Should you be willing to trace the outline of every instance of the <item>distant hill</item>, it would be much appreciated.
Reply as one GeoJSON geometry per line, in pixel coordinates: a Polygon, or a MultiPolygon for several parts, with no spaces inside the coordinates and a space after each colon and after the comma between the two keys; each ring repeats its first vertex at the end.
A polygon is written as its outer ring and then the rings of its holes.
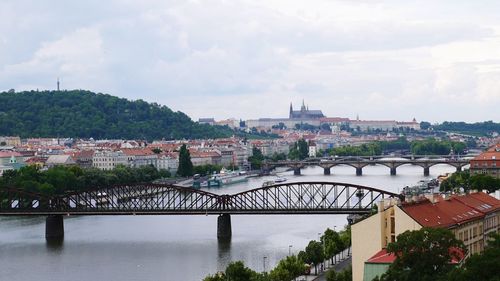
{"type": "Polygon", "coordinates": [[[480,122],[476,123],[454,122],[450,122],[446,121],[441,124],[435,125],[432,127],[437,130],[460,133],[472,135],[482,136],[486,136],[490,135],[495,132],[500,134],[500,123],[496,123],[492,121],[480,122]]]}
{"type": "Polygon", "coordinates": [[[181,112],[175,112],[165,106],[140,100],[133,101],[104,94],[80,90],[70,91],[28,91],[15,93],[11,92],[0,92],[0,135],[14,135],[24,137],[74,137],[102,139],[177,139],[212,138],[227,137],[233,135],[233,130],[226,127],[214,127],[193,122],[187,115],[181,112]]]}

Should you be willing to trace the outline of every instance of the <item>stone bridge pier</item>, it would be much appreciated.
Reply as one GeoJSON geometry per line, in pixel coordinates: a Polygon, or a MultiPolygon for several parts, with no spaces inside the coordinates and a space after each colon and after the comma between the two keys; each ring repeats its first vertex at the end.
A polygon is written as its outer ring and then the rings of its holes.
{"type": "Polygon", "coordinates": [[[46,219],[46,227],[45,236],[47,240],[62,240],[64,237],[64,227],[63,216],[61,215],[49,215],[46,219]]]}
{"type": "Polygon", "coordinates": [[[331,173],[331,168],[335,165],[327,164],[329,165],[323,164],[318,165],[324,169],[324,175],[330,175],[331,173]]]}
{"type": "Polygon", "coordinates": [[[217,223],[217,238],[222,240],[226,240],[230,239],[232,235],[231,220],[230,214],[221,214],[218,216],[217,223]]]}
{"type": "Polygon", "coordinates": [[[359,162],[355,163],[352,163],[350,166],[354,167],[356,170],[356,175],[358,176],[362,176],[363,173],[362,170],[365,166],[369,165],[369,163],[364,163],[359,162]]]}
{"type": "Polygon", "coordinates": [[[290,165],[290,168],[292,168],[294,173],[294,175],[301,175],[301,169],[304,168],[304,165],[300,163],[296,164],[294,164],[290,165]]]}
{"type": "Polygon", "coordinates": [[[394,161],[394,162],[383,163],[383,165],[384,165],[390,168],[390,175],[393,176],[397,174],[397,166],[398,168],[401,164],[394,161]]]}

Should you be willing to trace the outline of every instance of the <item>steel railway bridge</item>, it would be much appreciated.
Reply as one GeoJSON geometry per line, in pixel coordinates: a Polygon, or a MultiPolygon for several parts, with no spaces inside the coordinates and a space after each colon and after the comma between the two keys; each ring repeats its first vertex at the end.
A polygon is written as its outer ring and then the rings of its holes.
{"type": "Polygon", "coordinates": [[[295,182],[262,187],[230,195],[225,193],[221,195],[201,190],[165,184],[140,184],[113,186],[69,193],[58,196],[49,196],[8,188],[0,188],[0,215],[7,216],[47,216],[46,223],[46,239],[61,239],[64,235],[63,216],[76,215],[218,215],[217,238],[231,238],[231,223],[230,214],[259,215],[285,214],[289,215],[306,214],[366,214],[370,213],[375,204],[385,198],[400,196],[394,193],[370,187],[346,183],[326,182],[295,182]]]}

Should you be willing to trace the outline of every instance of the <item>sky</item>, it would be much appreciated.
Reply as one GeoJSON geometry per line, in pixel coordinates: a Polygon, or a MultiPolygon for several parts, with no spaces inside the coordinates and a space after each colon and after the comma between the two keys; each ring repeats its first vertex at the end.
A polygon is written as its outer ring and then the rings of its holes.
{"type": "Polygon", "coordinates": [[[135,100],[140,99],[161,104],[187,114],[194,120],[203,117],[249,119],[264,117],[287,117],[290,101],[297,109],[304,99],[311,109],[321,109],[325,115],[370,120],[422,120],[431,122],[500,120],[500,1],[407,1],[347,0],[329,1],[225,0],[190,1],[146,0],[85,0],[1,0],[0,5],[0,91],[10,90],[55,89],[58,76],[63,89],[85,89],[135,100]]]}

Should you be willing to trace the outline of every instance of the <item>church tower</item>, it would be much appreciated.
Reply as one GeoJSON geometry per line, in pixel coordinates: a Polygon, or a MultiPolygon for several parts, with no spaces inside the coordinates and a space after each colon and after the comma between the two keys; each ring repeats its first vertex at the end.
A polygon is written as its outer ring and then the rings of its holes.
{"type": "Polygon", "coordinates": [[[289,118],[292,119],[293,117],[293,109],[292,102],[290,103],[289,118]]]}

